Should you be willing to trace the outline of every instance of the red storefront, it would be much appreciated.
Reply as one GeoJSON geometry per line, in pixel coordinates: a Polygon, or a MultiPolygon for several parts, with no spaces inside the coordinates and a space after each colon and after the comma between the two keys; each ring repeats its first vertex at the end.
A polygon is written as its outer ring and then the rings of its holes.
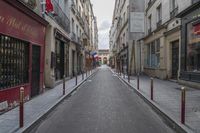
{"type": "Polygon", "coordinates": [[[25,99],[28,100],[32,97],[37,95],[43,91],[44,78],[44,69],[45,41],[45,37],[46,27],[48,23],[46,21],[23,4],[17,0],[0,0],[0,110],[4,110],[7,106],[12,107],[17,105],[19,97],[19,88],[23,86],[25,89],[25,99]]]}

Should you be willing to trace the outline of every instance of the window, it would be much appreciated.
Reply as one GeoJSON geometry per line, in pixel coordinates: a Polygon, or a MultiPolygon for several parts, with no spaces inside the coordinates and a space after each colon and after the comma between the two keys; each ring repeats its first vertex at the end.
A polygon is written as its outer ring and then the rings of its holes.
{"type": "Polygon", "coordinates": [[[148,33],[152,32],[151,31],[151,27],[152,23],[151,20],[152,22],[151,18],[151,14],[148,18],[148,33]]]}
{"type": "Polygon", "coordinates": [[[159,23],[162,19],[162,5],[160,4],[157,8],[157,22],[159,23]]]}
{"type": "Polygon", "coordinates": [[[6,36],[2,35],[0,35],[0,90],[3,89],[20,85],[27,83],[28,83],[29,79],[28,75],[29,57],[29,48],[28,43],[27,43],[23,41],[6,36]]]}
{"type": "Polygon", "coordinates": [[[173,11],[176,7],[177,9],[177,5],[176,0],[171,0],[171,11],[173,11]]]}
{"type": "Polygon", "coordinates": [[[156,68],[160,67],[160,39],[158,39],[152,42],[147,45],[147,66],[149,67],[156,68]]]}
{"type": "Polygon", "coordinates": [[[75,27],[74,23],[74,19],[72,19],[72,33],[74,33],[74,25],[75,27]]]}
{"type": "Polygon", "coordinates": [[[187,66],[187,71],[198,72],[196,71],[200,72],[200,23],[198,24],[193,25],[193,23],[189,23],[187,26],[187,64],[186,62],[187,66]]]}

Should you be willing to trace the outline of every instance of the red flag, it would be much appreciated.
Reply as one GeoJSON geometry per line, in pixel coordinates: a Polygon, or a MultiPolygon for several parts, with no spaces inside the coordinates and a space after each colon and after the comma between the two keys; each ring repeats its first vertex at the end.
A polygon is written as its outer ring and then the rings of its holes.
{"type": "Polygon", "coordinates": [[[47,13],[52,12],[54,11],[52,2],[50,1],[52,0],[46,0],[46,11],[47,13]]]}

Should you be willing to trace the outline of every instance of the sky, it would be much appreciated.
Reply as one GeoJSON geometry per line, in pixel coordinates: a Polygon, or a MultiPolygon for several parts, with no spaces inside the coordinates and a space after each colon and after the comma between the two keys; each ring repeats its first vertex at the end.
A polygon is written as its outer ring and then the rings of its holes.
{"type": "Polygon", "coordinates": [[[99,49],[109,49],[109,32],[112,21],[113,12],[114,8],[115,0],[91,0],[91,2],[93,5],[94,14],[97,18],[98,30],[100,31],[98,32],[99,38],[99,49]]]}

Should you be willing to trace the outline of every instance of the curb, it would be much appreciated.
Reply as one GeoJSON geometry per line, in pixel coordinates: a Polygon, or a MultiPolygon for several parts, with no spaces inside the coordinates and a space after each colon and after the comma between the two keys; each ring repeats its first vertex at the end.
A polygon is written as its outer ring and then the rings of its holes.
{"type": "Polygon", "coordinates": [[[120,81],[127,85],[134,90],[134,92],[144,100],[147,104],[151,106],[151,107],[156,113],[162,117],[167,125],[173,129],[174,129],[175,132],[180,133],[194,133],[193,131],[173,118],[172,116],[159,106],[159,105],[143,94],[129,83],[127,81],[120,77],[111,69],[110,69],[113,74],[116,74],[116,75],[120,81]]]}
{"type": "Polygon", "coordinates": [[[94,76],[98,71],[98,67],[93,73],[83,80],[77,85],[74,87],[73,87],[72,91],[67,94],[63,96],[55,103],[47,110],[35,120],[31,123],[24,127],[20,129],[15,129],[17,130],[12,131],[12,133],[28,133],[38,124],[49,114],[50,114],[52,110],[56,108],[59,104],[67,98],[69,98],[77,89],[78,88],[83,84],[90,78],[94,76]]]}

